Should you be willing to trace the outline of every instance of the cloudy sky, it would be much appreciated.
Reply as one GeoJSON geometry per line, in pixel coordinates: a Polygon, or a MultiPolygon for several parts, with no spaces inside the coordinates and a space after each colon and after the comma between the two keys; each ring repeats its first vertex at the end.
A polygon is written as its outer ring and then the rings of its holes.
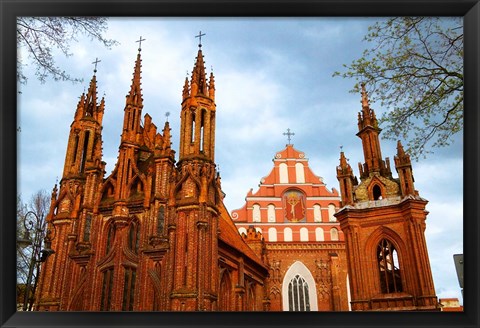
{"type": "MultiPolygon", "coordinates": [[[[142,85],[144,100],[143,114],[149,113],[159,129],[163,128],[166,112],[170,112],[169,119],[173,137],[173,147],[178,151],[180,102],[185,77],[191,73],[198,48],[197,33],[207,33],[202,39],[202,48],[208,73],[213,69],[216,85],[217,122],[216,137],[216,161],[220,168],[223,190],[226,194],[225,204],[230,211],[242,207],[247,191],[252,188],[256,191],[261,178],[271,172],[273,155],[285,147],[287,140],[283,133],[289,128],[296,134],[291,138],[295,148],[305,152],[314,173],[324,178],[328,188],[339,188],[335,173],[341,145],[358,177],[358,162],[364,162],[360,140],[357,136],[357,113],[361,110],[360,95],[349,93],[356,81],[331,76],[360,55],[368,45],[362,41],[368,27],[379,19],[357,18],[243,18],[214,19],[186,18],[111,18],[106,36],[120,42],[110,50],[95,42],[81,38],[70,46],[73,56],[66,58],[57,52],[56,61],[72,75],[84,78],[84,83],[54,82],[39,83],[29,68],[25,72],[29,78],[28,84],[19,86],[18,121],[21,130],[18,134],[18,188],[25,202],[37,191],[44,188],[49,194],[57,179],[61,180],[69,130],[79,97],[88,87],[94,68],[93,62],[98,57],[97,75],[98,95],[106,98],[103,134],[103,153],[109,175],[117,159],[126,95],[129,90],[140,36],[147,40],[142,42],[142,85]]],[[[429,200],[426,235],[431,264],[438,298],[457,297],[463,303],[453,261],[453,254],[463,253],[463,135],[458,135],[453,145],[413,164],[416,188],[422,197],[429,200]]],[[[382,155],[393,160],[396,142],[382,139],[382,155]]],[[[378,117],[387,109],[371,103],[378,117]]]]}

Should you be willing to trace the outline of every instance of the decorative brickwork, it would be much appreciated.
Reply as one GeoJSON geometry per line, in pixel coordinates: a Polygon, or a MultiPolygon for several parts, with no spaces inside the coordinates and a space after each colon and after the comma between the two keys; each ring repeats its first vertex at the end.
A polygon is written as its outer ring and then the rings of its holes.
{"type": "Polygon", "coordinates": [[[181,137],[179,162],[175,162],[175,153],[171,148],[171,129],[167,121],[161,134],[148,114],[144,115],[142,124],[141,54],[139,50],[135,64],[131,87],[126,99],[123,126],[117,163],[110,176],[105,176],[101,137],[104,100],[97,104],[96,75],[93,76],[87,95],[82,95],[71,126],[64,171],[59,191],[55,185],[48,221],[56,226],[57,236],[52,245],[56,252],[42,266],[35,309],[53,311],[170,311],[265,310],[264,291],[268,269],[261,259],[261,251],[256,254],[240,236],[223,204],[220,180],[214,160],[215,138],[215,90],[213,73],[207,82],[202,52],[199,48],[191,79],[185,81],[181,113],[181,137]]]}
{"type": "Polygon", "coordinates": [[[414,188],[414,183],[410,159],[399,141],[395,158],[395,168],[399,175],[398,180],[392,177],[389,159],[383,160],[381,156],[379,137],[380,132],[374,110],[370,108],[364,84],[362,87],[362,110],[359,114],[359,131],[357,136],[362,139],[365,161],[363,165],[359,164],[360,182],[354,177],[350,166],[345,159],[345,154],[341,152],[337,175],[342,193],[342,207],[335,215],[338,219],[345,236],[352,305],[353,311],[386,310],[439,310],[439,305],[435,293],[424,234],[427,211],[424,209],[427,203],[414,188]]]}
{"type": "Polygon", "coordinates": [[[245,206],[229,214],[224,204],[219,173],[215,161],[215,135],[216,113],[214,75],[207,77],[200,43],[190,80],[186,79],[182,92],[179,155],[177,163],[171,140],[171,129],[167,120],[161,133],[148,113],[141,117],[144,106],[141,85],[141,46],[135,61],[131,87],[126,97],[123,125],[117,161],[111,174],[107,176],[102,158],[102,132],[105,101],[97,99],[96,69],[87,93],[81,95],[70,130],[62,179],[52,190],[48,224],[55,225],[56,235],[50,247],[55,251],[42,265],[34,308],[41,311],[335,311],[362,310],[433,310],[438,309],[424,236],[427,201],[421,198],[415,189],[410,159],[399,141],[394,161],[399,178],[392,178],[389,159],[381,159],[378,126],[374,111],[370,109],[366,92],[362,90],[362,110],[358,124],[366,162],[359,165],[361,183],[357,180],[343,152],[337,169],[340,191],[327,189],[323,179],[313,173],[303,152],[296,150],[290,142],[293,133],[287,130],[289,141],[284,150],[275,154],[273,170],[262,179],[258,191],[247,193],[245,206]]]}

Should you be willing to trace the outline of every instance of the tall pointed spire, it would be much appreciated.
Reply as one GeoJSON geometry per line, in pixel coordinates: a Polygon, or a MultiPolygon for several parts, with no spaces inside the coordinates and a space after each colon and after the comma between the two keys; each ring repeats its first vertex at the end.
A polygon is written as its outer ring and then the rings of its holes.
{"type": "Polygon", "coordinates": [[[139,47],[139,51],[136,58],[134,70],[131,87],[128,95],[127,96],[127,104],[140,107],[143,107],[143,101],[141,89],[141,50],[139,47]]]}
{"type": "MultiPolygon", "coordinates": [[[[207,84],[207,79],[205,65],[202,52],[202,45],[200,39],[197,55],[189,84],[186,78],[182,93],[183,100],[182,102],[181,125],[182,136],[180,142],[180,160],[186,157],[192,157],[196,156],[213,161],[214,157],[215,127],[215,116],[216,106],[214,101],[215,91],[215,83],[212,71],[207,84]]],[[[197,37],[201,38],[204,34],[200,33],[197,37]]]]}

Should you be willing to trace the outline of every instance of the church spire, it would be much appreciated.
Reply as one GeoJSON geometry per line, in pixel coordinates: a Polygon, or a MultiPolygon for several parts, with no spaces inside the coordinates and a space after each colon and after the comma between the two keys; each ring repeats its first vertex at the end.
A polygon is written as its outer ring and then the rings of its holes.
{"type": "MultiPolygon", "coordinates": [[[[143,101],[141,89],[141,48],[139,45],[137,57],[135,63],[131,87],[129,92],[126,97],[126,105],[124,111],[124,120],[122,140],[128,140],[135,143],[136,141],[136,134],[140,132],[140,127],[141,113],[143,106],[143,101]]],[[[146,40],[141,38],[137,41],[141,46],[141,41],[146,40]]]]}
{"type": "Polygon", "coordinates": [[[205,35],[200,32],[196,37],[200,38],[199,48],[192,73],[189,86],[187,78],[185,81],[182,94],[183,95],[181,121],[180,160],[189,157],[197,157],[209,160],[213,162],[214,158],[215,126],[215,116],[216,106],[214,101],[215,91],[215,85],[213,71],[210,76],[208,85],[205,70],[205,64],[202,52],[201,36],[205,35]]]}
{"type": "Polygon", "coordinates": [[[348,159],[345,156],[344,152],[341,150],[340,157],[340,164],[337,168],[337,178],[339,182],[342,200],[342,206],[353,204],[354,200],[353,195],[353,188],[357,183],[356,179],[353,174],[353,171],[351,167],[348,163],[348,159]]]}
{"type": "Polygon", "coordinates": [[[127,96],[127,104],[134,106],[143,107],[143,102],[141,90],[141,49],[140,47],[136,58],[134,70],[131,87],[128,95],[127,96]]]}
{"type": "Polygon", "coordinates": [[[359,131],[356,135],[363,140],[362,141],[365,161],[362,168],[360,165],[361,177],[363,178],[368,176],[372,173],[376,172],[382,175],[391,175],[390,168],[385,163],[382,158],[379,136],[381,130],[378,126],[378,122],[374,110],[369,106],[368,94],[366,91],[364,82],[361,86],[361,97],[362,109],[358,116],[358,125],[359,131]]]}

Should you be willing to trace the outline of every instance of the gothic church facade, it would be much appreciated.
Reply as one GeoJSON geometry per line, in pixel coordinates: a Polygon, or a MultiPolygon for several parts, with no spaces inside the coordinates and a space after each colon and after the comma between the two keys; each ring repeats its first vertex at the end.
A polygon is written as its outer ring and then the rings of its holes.
{"type": "Polygon", "coordinates": [[[361,171],[362,182],[359,186],[342,154],[337,172],[341,192],[327,189],[322,179],[313,174],[303,153],[288,145],[276,155],[272,172],[263,180],[258,193],[248,193],[246,206],[230,214],[224,205],[219,173],[215,163],[215,135],[216,113],[214,75],[207,76],[200,43],[190,80],[186,79],[182,93],[179,154],[177,161],[171,142],[171,131],[168,120],[160,132],[147,113],[142,118],[143,104],[141,84],[141,48],[136,58],[131,86],[126,98],[123,125],[117,161],[111,174],[106,176],[102,150],[102,131],[105,100],[97,98],[96,69],[87,92],[80,97],[70,129],[62,180],[54,187],[47,220],[55,229],[55,238],[45,240],[55,252],[42,265],[35,302],[38,311],[320,311],[433,309],[437,307],[424,236],[425,202],[413,188],[413,177],[408,156],[400,149],[395,160],[400,179],[392,179],[389,165],[381,161],[376,120],[371,118],[372,126],[365,123],[359,133],[364,146],[366,163],[361,171]],[[375,202],[381,196],[392,201],[387,203],[365,203],[371,196],[375,202]],[[391,261],[390,251],[397,251],[400,267],[391,261]]]}

